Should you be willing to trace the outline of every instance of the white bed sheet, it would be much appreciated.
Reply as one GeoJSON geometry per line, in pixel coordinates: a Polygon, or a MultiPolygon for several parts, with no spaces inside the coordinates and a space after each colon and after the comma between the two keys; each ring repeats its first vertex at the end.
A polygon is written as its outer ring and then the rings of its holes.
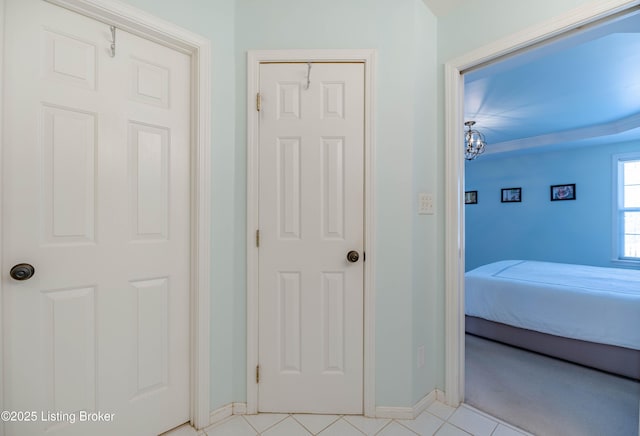
{"type": "Polygon", "coordinates": [[[465,302],[466,314],[509,325],[559,336],[640,350],[640,271],[636,270],[597,267],[546,262],[515,260],[505,260],[482,266],[466,273],[465,286],[465,302]]]}

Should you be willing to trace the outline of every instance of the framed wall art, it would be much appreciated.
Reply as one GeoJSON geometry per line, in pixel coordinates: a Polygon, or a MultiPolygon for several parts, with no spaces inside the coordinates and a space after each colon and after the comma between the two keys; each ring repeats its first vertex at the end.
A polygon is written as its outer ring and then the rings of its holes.
{"type": "Polygon", "coordinates": [[[501,191],[501,203],[521,202],[522,196],[522,190],[519,186],[518,188],[503,188],[501,191]]]}
{"type": "Polygon", "coordinates": [[[550,201],[576,200],[576,184],[565,184],[563,185],[554,185],[550,186],[550,201]]]}
{"type": "Polygon", "coordinates": [[[465,204],[477,204],[478,202],[478,192],[476,191],[465,191],[465,204]]]}

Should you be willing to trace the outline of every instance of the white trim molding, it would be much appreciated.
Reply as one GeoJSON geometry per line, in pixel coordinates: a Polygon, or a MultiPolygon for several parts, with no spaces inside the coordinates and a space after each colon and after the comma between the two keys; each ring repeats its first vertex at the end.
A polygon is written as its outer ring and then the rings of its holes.
{"type": "Polygon", "coordinates": [[[490,148],[485,151],[485,156],[500,153],[518,150],[531,149],[571,142],[620,134],[640,127],[640,114],[636,114],[622,118],[605,123],[541,135],[496,143],[492,143],[490,148]]]}
{"type": "Polygon", "coordinates": [[[191,293],[190,297],[191,349],[190,385],[191,399],[191,424],[199,429],[210,425],[210,295],[211,244],[210,239],[211,223],[211,44],[209,40],[126,4],[115,0],[45,0],[50,3],[63,7],[83,15],[127,31],[141,37],[182,52],[191,57],[192,144],[191,205],[192,228],[191,235],[191,293]]]}
{"type": "Polygon", "coordinates": [[[363,395],[364,415],[373,417],[376,413],[375,404],[375,226],[375,130],[374,125],[375,103],[375,93],[376,51],[371,49],[354,50],[346,49],[327,50],[317,49],[301,50],[265,50],[249,51],[247,57],[247,304],[247,414],[254,414],[258,412],[258,386],[255,379],[255,369],[258,363],[258,251],[254,243],[258,220],[258,117],[254,107],[259,83],[259,67],[261,62],[363,62],[365,66],[365,212],[364,234],[366,258],[364,269],[364,363],[363,374],[364,390],[363,395]]]}
{"type": "MultiPolygon", "coordinates": [[[[4,131],[3,127],[4,119],[4,95],[3,91],[4,83],[4,62],[5,4],[5,0],[0,0],[0,23],[2,23],[2,27],[0,31],[0,180],[3,180],[3,157],[4,131]]],[[[4,320],[3,316],[4,310],[3,300],[4,302],[3,280],[0,280],[0,392],[4,393],[4,330],[3,332],[4,320]]],[[[3,255],[4,249],[3,234],[3,197],[2,199],[3,190],[0,188],[0,266],[4,264],[3,255]]],[[[0,394],[0,410],[5,410],[4,405],[4,394],[0,394]]],[[[5,436],[4,424],[0,423],[0,436],[5,436]]],[[[4,277],[4,274],[0,274],[0,277],[4,277]]]]}
{"type": "Polygon", "coordinates": [[[445,93],[445,189],[447,203],[445,210],[445,279],[446,283],[445,314],[445,402],[453,407],[459,405],[464,399],[464,250],[464,209],[463,205],[464,177],[464,161],[460,144],[462,144],[463,116],[464,72],[498,60],[502,57],[526,50],[584,26],[631,9],[639,5],[640,0],[605,0],[586,4],[547,21],[502,39],[447,62],[444,67],[445,93]]]}
{"type": "MultiPolygon", "coordinates": [[[[621,211],[627,209],[623,207],[623,203],[622,198],[624,190],[624,186],[623,172],[621,172],[621,166],[624,162],[640,160],[640,151],[618,153],[611,156],[611,214],[612,218],[611,249],[611,262],[622,267],[636,267],[640,266],[640,259],[623,256],[624,252],[624,225],[622,222],[621,211]]],[[[635,207],[630,209],[635,211],[635,207]]]]}
{"type": "Polygon", "coordinates": [[[464,190],[464,159],[462,148],[454,145],[462,144],[463,108],[463,80],[458,70],[448,64],[445,67],[445,218],[445,366],[445,388],[447,405],[457,406],[464,399],[464,239],[464,211],[462,207],[464,190]]]}
{"type": "Polygon", "coordinates": [[[376,408],[375,418],[398,419],[405,419],[412,420],[416,418],[426,410],[432,404],[436,401],[440,401],[444,394],[438,390],[433,390],[412,407],[387,407],[381,406],[376,408]]]}
{"type": "Polygon", "coordinates": [[[234,402],[236,403],[232,403],[233,409],[233,415],[245,415],[247,410],[247,405],[246,403],[234,402]]]}
{"type": "Polygon", "coordinates": [[[214,425],[219,423],[229,417],[233,415],[242,415],[246,414],[246,403],[230,403],[215,410],[211,411],[210,416],[209,425],[214,425]]]}
{"type": "Polygon", "coordinates": [[[209,425],[214,425],[233,415],[233,402],[212,411],[211,412],[209,418],[209,425]]]}

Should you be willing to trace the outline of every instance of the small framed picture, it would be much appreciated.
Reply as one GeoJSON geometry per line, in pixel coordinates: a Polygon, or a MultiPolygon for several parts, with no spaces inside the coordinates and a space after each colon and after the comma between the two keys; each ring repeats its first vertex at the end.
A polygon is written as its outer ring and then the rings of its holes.
{"type": "Polygon", "coordinates": [[[521,188],[505,188],[501,190],[501,202],[505,203],[514,202],[521,202],[521,188]]]}
{"type": "Polygon", "coordinates": [[[477,204],[478,202],[478,195],[477,191],[466,191],[465,194],[465,204],[477,204]]]}
{"type": "Polygon", "coordinates": [[[575,200],[576,198],[576,184],[565,184],[563,185],[554,185],[550,187],[550,201],[575,200]]]}

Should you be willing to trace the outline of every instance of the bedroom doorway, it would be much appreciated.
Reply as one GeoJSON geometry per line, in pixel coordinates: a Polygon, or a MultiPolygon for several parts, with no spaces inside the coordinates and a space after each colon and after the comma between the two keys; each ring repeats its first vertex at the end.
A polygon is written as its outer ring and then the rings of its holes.
{"type": "Polygon", "coordinates": [[[448,61],[444,64],[445,94],[445,198],[452,199],[445,210],[445,222],[450,223],[445,230],[445,280],[446,284],[445,319],[445,390],[447,403],[456,405],[462,403],[464,396],[464,260],[461,256],[464,252],[464,164],[463,149],[459,145],[463,143],[463,127],[464,120],[462,104],[464,73],[504,58],[509,55],[550,41],[558,35],[565,34],[587,24],[618,14],[634,10],[637,6],[626,1],[617,0],[603,5],[588,4],[557,17],[552,21],[528,29],[524,32],[512,35],[448,61]]]}
{"type": "MultiPolygon", "coordinates": [[[[459,349],[463,350],[463,354],[467,359],[467,364],[466,369],[469,369],[468,360],[470,357],[481,361],[483,357],[486,361],[483,363],[489,363],[489,360],[478,354],[484,348],[490,348],[494,359],[497,353],[511,353],[510,349],[496,345],[496,343],[483,341],[485,340],[472,337],[466,339],[466,345],[463,339],[459,345],[459,349]]],[[[631,392],[631,398],[626,398],[633,404],[634,400],[636,400],[635,406],[622,406],[618,408],[625,408],[627,416],[635,416],[635,424],[633,425],[637,426],[637,403],[638,389],[633,384],[633,382],[619,384],[621,387],[617,394],[613,394],[616,401],[620,399],[626,395],[625,392],[631,392]],[[629,408],[632,407],[636,409],[633,413],[629,414],[629,408]]],[[[504,366],[501,371],[496,367],[495,360],[491,360],[490,365],[485,365],[483,369],[485,372],[481,374],[485,378],[492,376],[495,378],[499,377],[503,382],[510,373],[515,373],[515,371],[504,370],[504,366]]],[[[469,248],[465,226],[468,216],[463,216],[461,222],[461,235],[462,245],[465,249],[464,253],[469,254],[469,248]]],[[[489,202],[494,198],[487,198],[500,195],[499,188],[497,193],[493,192],[480,192],[476,193],[476,200],[482,204],[482,202],[489,202]]],[[[565,380],[568,380],[571,376],[575,380],[580,380],[580,377],[575,376],[583,369],[577,366],[577,369],[568,371],[565,380]]],[[[529,359],[522,359],[518,353],[509,356],[513,360],[520,360],[522,364],[519,368],[522,370],[528,362],[529,359]]],[[[465,367],[464,363],[460,363],[460,372],[463,374],[460,381],[462,385],[466,387],[464,377],[465,371],[465,367]]],[[[464,303],[461,296],[459,303],[462,310],[458,314],[460,322],[464,317],[464,303]]],[[[467,401],[470,400],[469,393],[466,389],[461,389],[460,395],[467,401]]],[[[460,267],[459,273],[460,273],[461,286],[464,286],[464,267],[460,267]]],[[[476,187],[463,184],[460,187],[463,193],[465,190],[464,186],[466,186],[466,191],[475,190],[476,187]]],[[[464,323],[461,321],[458,325],[460,328],[459,332],[462,337],[464,337],[464,323]]],[[[468,211],[471,208],[476,208],[479,206],[468,204],[460,206],[468,211]]],[[[614,383],[610,381],[606,381],[601,385],[604,389],[605,386],[612,386],[614,383]]],[[[479,71],[480,67],[477,69],[471,68],[463,73],[464,75],[467,71],[475,73],[479,71]]],[[[464,173],[460,179],[462,181],[467,181],[467,175],[464,173]]],[[[511,404],[516,401],[512,398],[504,402],[511,404]]],[[[472,368],[476,375],[478,374],[478,367],[472,368]]],[[[530,53],[536,50],[534,49],[521,56],[525,57],[530,53]]],[[[498,69],[501,67],[496,67],[496,64],[490,64],[494,69],[498,69]]],[[[524,190],[523,197],[531,193],[524,190]]],[[[487,410],[486,411],[500,417],[497,413],[487,410]]],[[[466,263],[464,259],[460,259],[462,266],[466,263]]],[[[466,75],[461,76],[461,82],[465,80],[466,75]]],[[[483,124],[478,122],[479,129],[482,129],[483,124]]],[[[500,387],[503,389],[509,384],[502,384],[500,387]]],[[[521,54],[520,52],[513,53],[511,54],[517,56],[521,54]]],[[[465,116],[464,121],[468,121],[474,118],[466,118],[465,116]]],[[[524,373],[532,374],[532,371],[524,371],[524,373]]],[[[538,401],[541,403],[545,402],[545,398],[538,401]]],[[[552,41],[548,41],[543,47],[547,44],[552,44],[552,41]]],[[[504,62],[503,58],[495,62],[504,62]]],[[[585,391],[585,396],[589,396],[588,391],[585,391]]],[[[545,371],[541,374],[546,374],[551,371],[545,371]]],[[[466,212],[461,212],[461,215],[466,215],[466,212]]],[[[560,36],[553,41],[560,40],[560,36]]],[[[494,383],[495,387],[501,383],[494,383]]],[[[460,109],[457,113],[463,113],[460,109]]],[[[469,162],[469,165],[473,165],[473,162],[469,162]]],[[[538,355],[532,355],[537,359],[538,355]]],[[[632,434],[623,432],[621,434],[632,434]]],[[[554,361],[553,365],[558,366],[554,361]]],[[[486,397],[482,400],[486,402],[486,397]]],[[[461,292],[460,296],[465,295],[461,292]]],[[[464,88],[462,92],[467,91],[464,88]]],[[[464,169],[460,170],[465,173],[464,169]]],[[[615,18],[623,18],[619,16],[615,18]]],[[[465,375],[469,376],[472,374],[467,374],[465,375]]],[[[635,427],[635,431],[637,431],[637,427],[635,427]]],[[[473,267],[467,269],[473,269],[473,267]]],[[[530,196],[527,201],[531,198],[530,196]]],[[[504,415],[502,418],[505,419],[504,415]]],[[[461,166],[460,168],[465,168],[461,166]]],[[[527,430],[532,431],[532,429],[527,430]]]]}

